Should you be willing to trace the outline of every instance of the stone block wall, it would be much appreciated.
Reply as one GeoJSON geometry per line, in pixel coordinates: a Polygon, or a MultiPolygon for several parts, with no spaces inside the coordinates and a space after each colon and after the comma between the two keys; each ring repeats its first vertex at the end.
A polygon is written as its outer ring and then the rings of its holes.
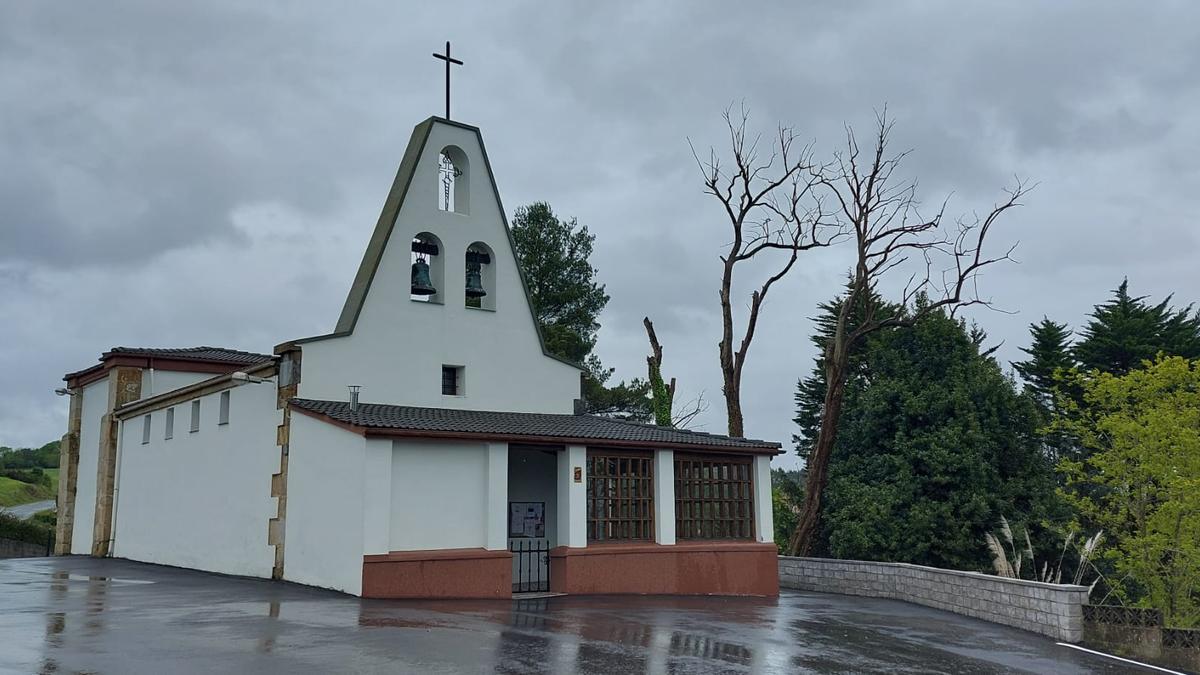
{"type": "Polygon", "coordinates": [[[52,549],[48,549],[46,544],[38,544],[22,541],[0,538],[0,559],[7,558],[38,557],[48,556],[52,553],[52,549]]]}
{"type": "Polygon", "coordinates": [[[792,557],[779,556],[780,584],[782,588],[896,599],[944,610],[1038,633],[1069,643],[1080,643],[1083,638],[1083,607],[1088,597],[1088,587],[1009,579],[981,573],[949,570],[909,564],[792,557]]]}

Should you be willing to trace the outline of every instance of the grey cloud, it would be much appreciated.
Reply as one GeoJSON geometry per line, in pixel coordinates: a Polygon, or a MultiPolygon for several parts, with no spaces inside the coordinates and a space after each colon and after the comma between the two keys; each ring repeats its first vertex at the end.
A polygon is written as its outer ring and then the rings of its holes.
{"type": "MultiPolygon", "coordinates": [[[[1189,112],[1200,105],[1200,8],[1186,1],[1149,7],[1079,1],[1042,5],[936,2],[756,6],[752,12],[732,11],[728,3],[680,1],[634,5],[538,3],[429,5],[294,3],[108,3],[104,6],[9,3],[0,9],[0,305],[8,330],[0,347],[0,444],[38,444],[62,434],[66,409],[50,392],[61,373],[90,364],[101,350],[120,343],[172,346],[211,343],[265,351],[278,341],[331,328],[414,123],[442,111],[441,71],[429,56],[447,38],[468,64],[455,72],[454,117],[482,127],[507,209],[545,198],[563,215],[579,217],[597,236],[595,263],[613,298],[601,328],[600,355],[624,377],[642,376],[646,348],[640,317],[652,315],[685,394],[704,390],[713,407],[701,423],[710,431],[723,429],[715,354],[717,257],[729,236],[716,203],[703,194],[687,142],[724,149],[721,109],[744,100],[760,130],[789,123],[825,157],[841,146],[844,122],[863,132],[883,104],[896,121],[895,148],[915,150],[905,164],[931,205],[953,192],[952,213],[985,209],[1015,173],[1041,182],[1025,208],[1006,219],[995,243],[1021,240],[1020,264],[988,271],[983,292],[1017,315],[972,312],[1010,360],[1026,339],[1026,325],[1044,314],[1074,324],[1126,274],[1138,293],[1200,301],[1194,261],[1200,250],[1195,229],[1198,127],[1189,112]]],[[[810,317],[839,287],[847,256],[838,250],[807,254],[793,275],[773,291],[749,361],[744,389],[749,434],[786,441],[791,437],[791,389],[811,367],[810,317]]],[[[736,290],[743,299],[755,280],[750,273],[736,290]]]]}

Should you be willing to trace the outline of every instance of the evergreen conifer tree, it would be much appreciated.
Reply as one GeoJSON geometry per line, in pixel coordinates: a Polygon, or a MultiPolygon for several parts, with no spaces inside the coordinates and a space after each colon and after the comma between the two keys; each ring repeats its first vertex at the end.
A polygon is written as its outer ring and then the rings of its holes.
{"type": "MultiPolygon", "coordinates": [[[[899,561],[964,569],[984,568],[989,564],[982,537],[1002,516],[1024,524],[1056,520],[1061,516],[1054,490],[1054,471],[1036,433],[1040,416],[1031,396],[1021,395],[984,346],[986,336],[982,330],[935,311],[905,330],[886,330],[869,335],[856,350],[846,387],[837,440],[830,461],[825,507],[813,553],[835,557],[899,561]]],[[[801,381],[797,394],[797,449],[803,457],[818,432],[823,385],[819,363],[814,375],[801,381]]],[[[837,315],[838,301],[824,304],[814,340],[821,346],[830,317],[837,315]]],[[[1036,527],[1030,531],[1039,554],[1053,547],[1036,527]]]]}
{"type": "Polygon", "coordinates": [[[1200,358],[1200,312],[1192,314],[1191,305],[1181,310],[1176,310],[1170,306],[1171,296],[1152,306],[1145,301],[1146,296],[1132,297],[1128,290],[1128,281],[1126,278],[1113,293],[1113,298],[1108,302],[1095,306],[1090,319],[1074,349],[1074,355],[1083,369],[1121,375],[1140,367],[1144,361],[1153,361],[1159,352],[1191,359],[1200,358]]]}
{"type": "Polygon", "coordinates": [[[568,220],[558,218],[547,202],[537,202],[517,209],[511,227],[516,256],[525,278],[536,318],[548,352],[585,367],[583,393],[588,412],[644,421],[651,417],[648,382],[637,378],[611,386],[606,386],[614,370],[603,366],[594,352],[599,316],[609,301],[604,285],[596,281],[597,270],[590,263],[595,236],[573,218],[568,220]]]}
{"type": "Polygon", "coordinates": [[[1013,362],[1012,366],[1025,382],[1026,389],[1044,410],[1052,410],[1054,406],[1054,393],[1057,389],[1056,380],[1056,373],[1069,370],[1077,364],[1072,356],[1070,341],[1071,332],[1065,323],[1057,323],[1044,316],[1041,322],[1029,325],[1032,341],[1029,347],[1020,349],[1030,357],[1024,361],[1013,362]]]}

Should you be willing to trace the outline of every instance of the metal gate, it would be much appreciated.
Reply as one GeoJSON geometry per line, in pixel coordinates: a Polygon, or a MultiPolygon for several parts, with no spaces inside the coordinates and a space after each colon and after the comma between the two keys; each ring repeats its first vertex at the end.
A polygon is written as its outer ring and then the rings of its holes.
{"type": "Polygon", "coordinates": [[[548,592],[550,588],[550,549],[548,540],[516,540],[510,542],[510,550],[513,554],[513,580],[512,587],[514,593],[537,592],[548,592]]]}

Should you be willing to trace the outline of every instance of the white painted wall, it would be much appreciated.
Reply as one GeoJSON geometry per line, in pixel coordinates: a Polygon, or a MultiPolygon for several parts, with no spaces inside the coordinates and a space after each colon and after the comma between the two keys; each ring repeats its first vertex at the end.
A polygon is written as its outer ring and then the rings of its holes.
{"type": "Polygon", "coordinates": [[[276,409],[276,390],[273,383],[234,386],[230,391],[230,419],[227,425],[218,425],[219,391],[201,398],[200,430],[190,433],[191,401],[176,405],[173,439],[164,439],[166,408],[151,412],[150,442],[142,445],[144,414],[124,421],[120,430],[113,553],[115,557],[238,575],[270,577],[274,551],[267,541],[268,520],[275,515],[275,501],[270,494],[271,475],[278,470],[279,452],[274,440],[281,415],[276,409]]]}
{"type": "Polygon", "coordinates": [[[90,554],[93,536],[101,419],[108,408],[109,379],[105,378],[84,386],[81,415],[79,456],[76,497],[72,537],[71,554],[90,554]]]}
{"type": "Polygon", "coordinates": [[[394,454],[393,442],[389,439],[369,438],[364,440],[364,483],[362,492],[363,510],[363,555],[385,554],[390,552],[391,534],[392,466],[394,454]]]}
{"type": "Polygon", "coordinates": [[[218,374],[210,373],[187,372],[157,369],[153,370],[146,369],[142,370],[142,381],[141,398],[147,398],[181,388],[188,385],[215,377],[218,374]]]}
{"type": "Polygon", "coordinates": [[[508,549],[507,528],[507,519],[509,476],[508,443],[500,442],[488,442],[485,449],[486,457],[484,519],[485,541],[485,549],[502,551],[508,549]]]}
{"type": "Polygon", "coordinates": [[[773,510],[771,490],[771,477],[770,468],[771,455],[755,455],[753,462],[753,469],[754,473],[753,488],[756,530],[756,537],[759,542],[773,542],[773,510]]]}
{"type": "Polygon", "coordinates": [[[291,416],[289,439],[288,497],[285,527],[284,577],[290,581],[337,590],[357,595],[361,594],[364,541],[364,482],[366,443],[362,437],[294,411],[291,416]]]}
{"type": "Polygon", "coordinates": [[[299,395],[310,398],[340,400],[347,397],[346,384],[363,385],[363,402],[508,411],[570,413],[580,393],[579,370],[542,354],[533,319],[518,277],[516,260],[505,233],[503,217],[474,132],[443,124],[434,125],[352,335],[303,344],[303,376],[299,395]],[[441,239],[444,273],[443,305],[410,300],[411,239],[420,232],[429,232],[441,239]],[[469,157],[470,207],[468,215],[437,210],[438,154],[446,145],[458,145],[469,157]],[[464,307],[465,251],[476,240],[487,244],[495,254],[492,265],[495,275],[495,312],[464,307]],[[441,365],[465,366],[465,397],[450,397],[441,395],[441,365]]]}
{"type": "Polygon", "coordinates": [[[392,468],[391,521],[391,550],[396,551],[485,547],[487,543],[486,529],[487,477],[488,460],[487,445],[482,443],[424,440],[396,440],[392,468]]]}
{"type": "Polygon", "coordinates": [[[557,518],[557,545],[581,548],[587,546],[586,522],[586,446],[571,445],[558,453],[557,464],[556,498],[558,511],[557,518]],[[574,481],[574,472],[577,467],[581,472],[581,482],[574,481]]]}
{"type": "Polygon", "coordinates": [[[673,450],[657,449],[654,455],[654,481],[655,541],[661,545],[672,545],[676,543],[676,511],[674,454],[673,450]]]}

